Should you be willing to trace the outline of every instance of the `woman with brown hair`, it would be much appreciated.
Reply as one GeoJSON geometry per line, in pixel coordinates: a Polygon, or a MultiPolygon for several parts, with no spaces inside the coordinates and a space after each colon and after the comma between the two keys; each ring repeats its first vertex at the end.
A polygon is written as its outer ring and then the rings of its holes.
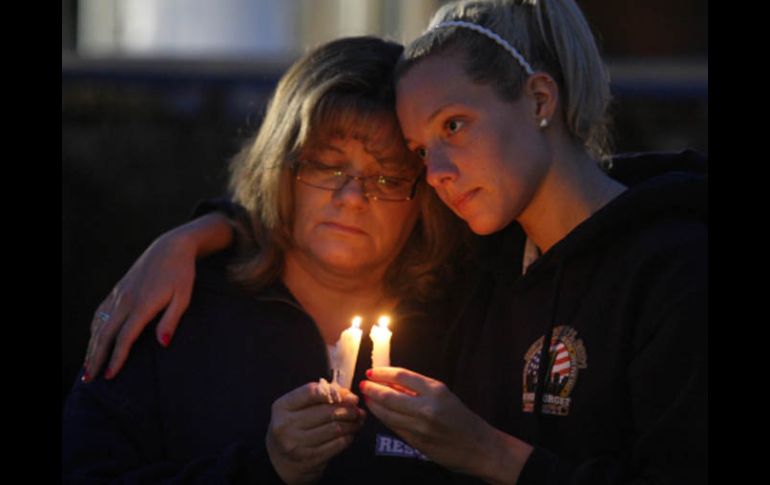
{"type": "MultiPolygon", "coordinates": [[[[368,325],[384,312],[396,318],[392,361],[440,377],[436,354],[414,345],[440,338],[424,314],[431,303],[447,297],[436,283],[451,276],[447,261],[460,247],[439,236],[441,230],[458,225],[425,185],[420,160],[408,152],[399,133],[390,78],[402,46],[366,36],[333,41],[303,56],[280,80],[260,130],[232,162],[231,188],[234,200],[241,206],[241,246],[203,260],[196,269],[197,280],[173,346],[161,350],[147,333],[140,335],[122,373],[109,380],[77,381],[64,407],[64,476],[73,483],[90,480],[244,482],[279,478],[291,484],[325,478],[335,481],[371,479],[393,482],[408,471],[410,476],[442,477],[447,473],[411,449],[411,456],[394,459],[380,444],[404,443],[357,407],[358,397],[345,388],[332,401],[317,381],[330,375],[329,349],[358,313],[368,325]]],[[[360,381],[369,361],[361,358],[354,383],[360,381]]],[[[360,354],[367,357],[368,338],[363,339],[360,354]]]]}

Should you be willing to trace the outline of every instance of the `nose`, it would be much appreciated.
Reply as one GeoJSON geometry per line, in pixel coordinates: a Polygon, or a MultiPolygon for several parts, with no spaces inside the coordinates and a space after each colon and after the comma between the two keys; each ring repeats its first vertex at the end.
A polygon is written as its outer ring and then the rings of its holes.
{"type": "Polygon", "coordinates": [[[368,202],[368,200],[364,193],[363,181],[359,179],[355,179],[350,177],[345,185],[341,188],[333,193],[333,203],[339,207],[346,206],[356,209],[362,209],[368,202]]]}
{"type": "Polygon", "coordinates": [[[426,170],[426,179],[429,184],[434,187],[438,187],[445,183],[455,181],[459,175],[459,171],[443,149],[439,148],[435,148],[428,151],[425,158],[426,170]]]}

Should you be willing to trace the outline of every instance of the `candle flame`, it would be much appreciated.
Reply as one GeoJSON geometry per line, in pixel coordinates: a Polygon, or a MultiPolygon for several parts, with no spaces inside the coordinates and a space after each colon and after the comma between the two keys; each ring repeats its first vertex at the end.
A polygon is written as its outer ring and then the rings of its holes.
{"type": "Polygon", "coordinates": [[[378,320],[378,325],[386,329],[387,329],[390,323],[390,317],[386,316],[380,316],[378,320]]]}
{"type": "Polygon", "coordinates": [[[362,317],[358,316],[354,316],[354,317],[352,320],[352,327],[359,328],[362,321],[362,317]]]}

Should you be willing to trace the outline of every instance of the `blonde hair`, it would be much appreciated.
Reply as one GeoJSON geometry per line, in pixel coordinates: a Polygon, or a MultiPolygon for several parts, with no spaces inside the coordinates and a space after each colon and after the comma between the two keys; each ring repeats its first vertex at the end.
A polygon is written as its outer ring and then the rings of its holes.
{"type": "Polygon", "coordinates": [[[398,78],[420,60],[432,54],[455,53],[462,55],[465,73],[475,82],[492,85],[503,99],[513,101],[519,98],[527,74],[508,52],[484,35],[462,27],[432,28],[445,21],[465,21],[484,27],[499,35],[520,52],[534,70],[546,72],[554,78],[560,90],[565,124],[573,138],[581,142],[588,153],[598,160],[607,160],[610,155],[609,121],[608,108],[610,101],[609,77],[589,26],[578,6],[571,0],[463,0],[444,5],[434,14],[428,30],[407,47],[396,69],[398,78]]]}
{"type": "MultiPolygon", "coordinates": [[[[367,139],[378,136],[401,136],[397,129],[392,133],[378,133],[384,120],[396,122],[394,106],[393,69],[403,49],[401,45],[373,37],[350,37],[329,42],[303,56],[280,79],[258,132],[231,161],[230,187],[234,200],[245,208],[250,218],[246,236],[256,244],[230,272],[235,280],[256,289],[263,288],[280,278],[283,272],[285,251],[292,247],[294,203],[293,167],[303,147],[312,141],[338,135],[367,139]]],[[[465,228],[421,181],[418,190],[420,200],[420,217],[400,255],[385,273],[385,289],[393,296],[425,300],[435,295],[443,285],[437,283],[451,272],[450,260],[464,240],[465,228]],[[456,232],[448,238],[445,231],[456,232]]],[[[406,157],[402,163],[410,165],[416,175],[421,166],[417,157],[406,157]]]]}

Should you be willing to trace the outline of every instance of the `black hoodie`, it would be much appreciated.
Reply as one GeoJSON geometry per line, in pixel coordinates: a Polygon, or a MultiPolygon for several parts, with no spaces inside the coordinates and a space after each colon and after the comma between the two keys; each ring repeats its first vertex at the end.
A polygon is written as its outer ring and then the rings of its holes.
{"type": "Polygon", "coordinates": [[[618,158],[611,174],[630,188],[586,220],[521,273],[523,234],[517,223],[486,240],[486,252],[480,266],[486,274],[449,339],[454,370],[449,383],[462,400],[494,426],[536,447],[520,476],[519,484],[706,483],[707,411],[706,359],[707,349],[707,224],[705,160],[690,151],[672,155],[640,155],[618,158]],[[541,365],[545,335],[552,335],[548,367],[541,365]]]}

